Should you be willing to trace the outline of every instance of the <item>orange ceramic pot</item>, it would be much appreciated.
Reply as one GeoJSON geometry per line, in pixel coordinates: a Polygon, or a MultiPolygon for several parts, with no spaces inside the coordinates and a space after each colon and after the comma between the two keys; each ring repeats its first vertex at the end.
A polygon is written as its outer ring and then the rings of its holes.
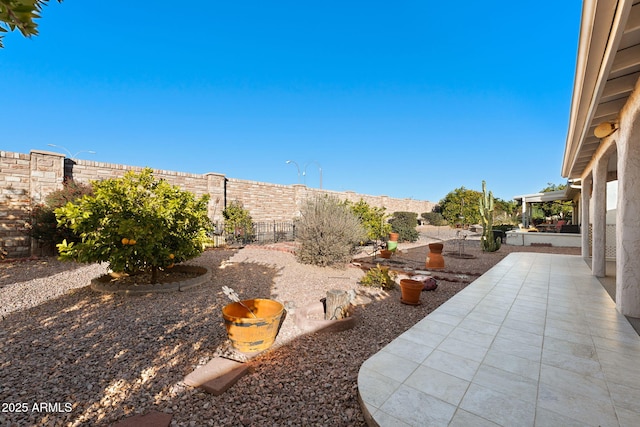
{"type": "Polygon", "coordinates": [[[442,255],[443,245],[442,243],[432,243],[428,244],[430,252],[427,256],[426,263],[426,268],[433,269],[444,269],[445,265],[444,259],[442,255]]]}
{"type": "Polygon", "coordinates": [[[400,281],[401,295],[401,302],[405,304],[414,305],[420,304],[420,299],[421,293],[424,288],[424,283],[422,282],[410,279],[403,279],[400,281]]]}
{"type": "Polygon", "coordinates": [[[380,256],[383,258],[387,259],[391,257],[392,253],[392,251],[384,249],[383,249],[381,250],[380,251],[380,256]]]}

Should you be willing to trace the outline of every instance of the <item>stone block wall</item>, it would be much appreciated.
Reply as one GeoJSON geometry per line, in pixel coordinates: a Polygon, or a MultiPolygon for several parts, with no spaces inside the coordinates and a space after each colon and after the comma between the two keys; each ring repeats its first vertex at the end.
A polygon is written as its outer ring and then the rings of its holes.
{"type": "Polygon", "coordinates": [[[30,239],[21,231],[24,227],[25,220],[30,204],[30,156],[26,154],[12,153],[0,151],[0,250],[11,256],[28,256],[30,252],[30,239]]]}
{"type": "MultiPolygon", "coordinates": [[[[61,188],[65,179],[72,179],[77,182],[88,183],[95,180],[121,177],[128,171],[142,171],[141,167],[82,160],[71,160],[61,154],[45,151],[34,150],[29,154],[0,151],[0,247],[11,257],[22,257],[32,254],[31,241],[24,232],[24,226],[28,219],[31,206],[43,202],[47,194],[61,188]]],[[[232,201],[240,201],[256,222],[273,221],[289,221],[298,216],[303,203],[310,198],[326,194],[355,202],[362,199],[373,206],[386,208],[387,212],[406,211],[420,213],[432,211],[434,202],[360,194],[350,191],[341,192],[307,187],[301,184],[283,185],[230,178],[218,173],[194,174],[163,170],[154,170],[154,175],[193,193],[199,197],[205,194],[210,194],[209,217],[215,221],[222,221],[222,210],[232,201]]]]}

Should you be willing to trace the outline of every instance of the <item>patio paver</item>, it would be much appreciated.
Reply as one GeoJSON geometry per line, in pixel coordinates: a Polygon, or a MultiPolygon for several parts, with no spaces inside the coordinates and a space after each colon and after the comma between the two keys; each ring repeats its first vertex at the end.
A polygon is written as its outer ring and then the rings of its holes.
{"type": "Polygon", "coordinates": [[[358,378],[360,400],[369,425],[392,426],[565,426],[640,426],[640,338],[624,316],[617,312],[612,299],[580,256],[534,253],[512,253],[486,273],[369,359],[361,367],[358,378]]]}

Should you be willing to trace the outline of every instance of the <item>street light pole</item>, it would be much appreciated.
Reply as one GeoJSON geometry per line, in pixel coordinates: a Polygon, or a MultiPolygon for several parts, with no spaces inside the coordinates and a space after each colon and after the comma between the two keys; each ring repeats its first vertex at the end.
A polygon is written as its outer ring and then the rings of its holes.
{"type": "Polygon", "coordinates": [[[300,170],[299,166],[296,162],[291,160],[287,160],[286,163],[287,164],[294,164],[296,166],[297,170],[298,185],[300,182],[300,170]]]}
{"type": "Polygon", "coordinates": [[[322,170],[321,166],[318,162],[314,161],[312,161],[306,164],[302,175],[306,177],[306,169],[308,165],[312,163],[317,165],[319,170],[319,188],[322,189],[322,170]]]}
{"type": "Polygon", "coordinates": [[[70,159],[71,159],[75,158],[78,154],[83,153],[96,154],[96,152],[92,150],[83,150],[79,151],[74,154],[71,153],[66,147],[54,144],[46,144],[49,146],[59,148],[63,150],[68,154],[70,159]]]}

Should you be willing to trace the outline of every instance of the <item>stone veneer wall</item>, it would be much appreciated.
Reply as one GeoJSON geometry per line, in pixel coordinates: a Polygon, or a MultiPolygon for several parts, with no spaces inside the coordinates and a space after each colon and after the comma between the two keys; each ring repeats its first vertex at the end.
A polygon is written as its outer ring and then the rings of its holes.
{"type": "MultiPolygon", "coordinates": [[[[61,154],[45,151],[34,150],[29,154],[0,151],[0,246],[12,257],[30,256],[32,243],[23,231],[31,205],[43,202],[48,193],[61,188],[65,178],[85,183],[96,180],[123,176],[128,171],[141,171],[141,167],[82,160],[70,160],[61,154]]],[[[359,194],[351,191],[340,192],[306,187],[305,185],[282,185],[229,178],[217,173],[195,174],[154,169],[154,175],[197,195],[210,194],[209,217],[215,221],[221,220],[224,207],[232,201],[240,201],[256,222],[269,221],[289,221],[298,215],[303,202],[311,197],[326,194],[356,202],[362,199],[373,206],[386,208],[387,212],[406,211],[420,213],[432,211],[434,202],[359,194]]]]}

